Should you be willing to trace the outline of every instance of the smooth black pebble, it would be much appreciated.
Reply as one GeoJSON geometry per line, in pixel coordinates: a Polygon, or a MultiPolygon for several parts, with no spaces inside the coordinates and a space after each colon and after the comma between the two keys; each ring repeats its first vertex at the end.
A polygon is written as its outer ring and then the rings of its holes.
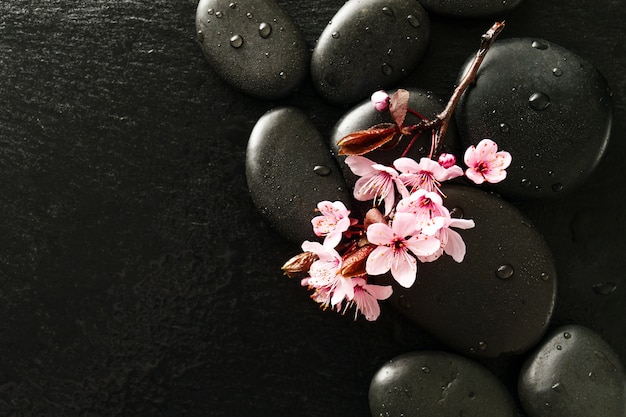
{"type": "Polygon", "coordinates": [[[522,0],[420,0],[420,3],[428,10],[434,13],[443,14],[451,16],[472,18],[481,17],[485,17],[508,12],[520,4],[522,0]]]}
{"type": "Polygon", "coordinates": [[[315,211],[318,202],[326,200],[333,201],[340,200],[349,208],[351,199],[342,175],[333,157],[326,141],[318,132],[316,128],[302,111],[291,107],[284,107],[269,111],[260,118],[251,132],[246,155],[246,175],[250,192],[255,204],[272,225],[285,237],[297,243],[307,240],[317,239],[312,230],[311,219],[316,215],[315,211]]]}
{"type": "Polygon", "coordinates": [[[371,381],[369,391],[369,403],[372,417],[388,416],[421,417],[464,416],[499,417],[513,417],[517,415],[513,400],[503,384],[484,367],[475,362],[460,356],[444,352],[434,351],[420,351],[401,355],[389,361],[378,370],[371,381]]]}
{"type": "Polygon", "coordinates": [[[208,62],[218,75],[228,83],[240,91],[262,99],[275,99],[284,97],[291,93],[308,74],[309,56],[306,44],[299,30],[290,17],[272,0],[254,0],[243,2],[219,0],[200,0],[197,8],[196,21],[197,39],[208,62]]]}
{"type": "Polygon", "coordinates": [[[423,55],[428,44],[430,29],[430,21],[427,13],[418,2],[403,0],[353,0],[345,3],[332,19],[319,38],[311,58],[311,76],[320,95],[331,103],[345,105],[354,103],[371,95],[374,91],[395,85],[413,71],[423,55]]]}
{"type": "Polygon", "coordinates": [[[471,86],[462,97],[456,112],[457,126],[464,145],[477,144],[482,138],[491,138],[503,149],[511,153],[513,162],[507,170],[507,179],[492,187],[502,194],[514,198],[553,197],[577,188],[587,179],[599,162],[606,148],[611,129],[612,115],[611,95],[606,80],[592,65],[564,48],[544,40],[525,38],[498,40],[489,51],[478,73],[475,85],[471,86]]]}
{"type": "Polygon", "coordinates": [[[567,325],[554,330],[524,365],[520,374],[518,390],[522,405],[530,417],[587,417],[591,416],[614,417],[626,417],[626,380],[623,367],[617,355],[601,337],[588,328],[577,325],[567,325]]]}
{"type": "Polygon", "coordinates": [[[467,230],[456,230],[462,237],[468,250],[462,263],[458,263],[445,254],[436,261],[419,264],[417,280],[411,288],[402,288],[387,274],[377,280],[393,285],[394,292],[390,299],[393,306],[406,317],[461,354],[479,357],[493,357],[523,353],[535,345],[545,333],[553,312],[556,296],[556,271],[550,251],[543,239],[527,219],[514,207],[499,197],[473,187],[450,185],[442,188],[447,198],[443,201],[454,217],[474,219],[475,227],[467,230]]]}

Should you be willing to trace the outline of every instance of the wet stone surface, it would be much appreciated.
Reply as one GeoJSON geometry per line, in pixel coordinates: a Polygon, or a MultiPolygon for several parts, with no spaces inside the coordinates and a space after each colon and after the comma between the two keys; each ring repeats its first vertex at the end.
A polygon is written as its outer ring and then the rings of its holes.
{"type": "Polygon", "coordinates": [[[519,396],[523,406],[530,417],[585,417],[589,416],[622,417],[626,415],[626,381],[623,367],[618,357],[609,345],[596,333],[585,327],[577,325],[568,325],[556,329],[547,337],[539,348],[525,363],[519,378],[519,396]]]}
{"type": "Polygon", "coordinates": [[[389,361],[378,370],[371,382],[369,392],[370,409],[372,417],[388,416],[421,417],[464,416],[499,417],[513,417],[517,415],[512,398],[500,381],[486,369],[477,363],[457,355],[436,351],[421,351],[404,354],[389,361]]]}
{"type": "Polygon", "coordinates": [[[306,240],[316,239],[312,229],[311,220],[315,215],[315,211],[318,202],[325,200],[335,201],[340,200],[349,207],[351,199],[344,180],[327,144],[304,113],[294,107],[283,107],[269,111],[258,120],[250,136],[246,156],[246,176],[251,195],[258,209],[283,236],[299,244],[306,240]]]}
{"type": "Polygon", "coordinates": [[[465,146],[478,143],[482,138],[490,138],[497,142],[500,148],[509,151],[513,157],[507,180],[492,187],[505,196],[516,198],[538,198],[555,197],[577,188],[587,179],[599,162],[607,145],[612,121],[611,95],[605,79],[592,65],[566,49],[548,41],[528,38],[501,39],[493,45],[478,72],[476,83],[466,91],[456,112],[457,125],[465,146]]]}
{"type": "Polygon", "coordinates": [[[438,13],[451,16],[462,17],[483,17],[492,16],[508,12],[520,4],[522,0],[420,0],[420,3],[428,10],[434,13],[438,13]]]}
{"type": "Polygon", "coordinates": [[[346,105],[354,103],[367,97],[376,90],[395,85],[413,71],[424,53],[428,44],[430,29],[430,23],[428,15],[418,2],[401,0],[356,0],[347,2],[335,15],[320,36],[311,58],[311,76],[320,95],[331,103],[346,105]]]}
{"type": "Polygon", "coordinates": [[[464,261],[459,264],[446,254],[434,262],[419,264],[417,281],[410,289],[403,288],[390,277],[384,276],[379,280],[394,286],[394,292],[390,300],[393,306],[408,318],[461,354],[477,357],[495,357],[527,351],[539,341],[548,326],[553,311],[556,295],[556,273],[551,254],[541,236],[519,211],[502,199],[480,189],[455,185],[442,188],[447,197],[444,203],[453,212],[452,216],[475,220],[476,228],[458,231],[468,248],[464,261]]]}
{"type": "Polygon", "coordinates": [[[236,2],[225,0],[201,0],[198,5],[196,16],[196,35],[205,57],[211,66],[222,79],[240,91],[259,98],[274,99],[285,97],[295,89],[308,73],[309,56],[306,45],[299,30],[289,16],[281,10],[273,0],[257,0],[242,2],[236,2]]]}

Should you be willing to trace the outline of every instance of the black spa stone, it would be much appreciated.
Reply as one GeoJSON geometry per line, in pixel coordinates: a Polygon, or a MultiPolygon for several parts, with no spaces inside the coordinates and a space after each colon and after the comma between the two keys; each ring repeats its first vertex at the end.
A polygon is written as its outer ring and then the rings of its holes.
{"type": "Polygon", "coordinates": [[[626,417],[626,381],[622,364],[614,351],[600,336],[588,328],[578,325],[568,325],[556,329],[546,338],[538,349],[525,363],[520,374],[518,390],[522,405],[530,417],[587,417],[591,416],[614,417],[626,417]]]}
{"type": "Polygon", "coordinates": [[[345,105],[354,103],[367,97],[376,90],[393,86],[412,72],[425,51],[428,43],[430,24],[428,14],[416,0],[352,0],[345,3],[332,19],[319,38],[311,58],[311,75],[319,94],[331,103],[345,105]]]}
{"type": "Polygon", "coordinates": [[[463,145],[477,144],[482,138],[490,138],[497,142],[500,148],[509,151],[512,156],[512,163],[508,170],[508,179],[492,187],[502,194],[514,198],[554,197],[577,188],[587,179],[599,162],[607,145],[611,128],[612,116],[611,94],[605,79],[591,64],[564,48],[548,41],[529,38],[500,39],[492,46],[478,72],[476,83],[467,90],[460,102],[456,112],[457,125],[463,145]]]}
{"type": "Polygon", "coordinates": [[[438,351],[421,351],[404,354],[389,361],[378,370],[372,379],[369,390],[369,403],[372,417],[389,416],[422,417],[462,416],[497,417],[513,417],[517,415],[514,403],[509,393],[500,381],[484,367],[473,361],[457,355],[438,351]]]}
{"type": "Polygon", "coordinates": [[[556,295],[556,272],[550,251],[540,234],[517,209],[502,199],[477,188],[453,185],[442,188],[447,198],[443,201],[455,216],[474,220],[475,228],[458,231],[467,246],[466,258],[459,264],[446,254],[434,262],[419,263],[417,280],[411,288],[403,288],[386,274],[377,281],[394,286],[390,301],[397,310],[428,332],[461,354],[477,357],[494,357],[523,353],[535,345],[545,333],[553,312],[556,295]]]}
{"type": "Polygon", "coordinates": [[[451,16],[471,18],[492,16],[502,14],[508,12],[520,4],[522,0],[420,0],[420,3],[428,10],[434,13],[442,14],[451,16]]]}
{"type": "Polygon", "coordinates": [[[326,200],[334,201],[341,200],[346,206],[350,206],[350,197],[342,175],[333,157],[326,141],[302,111],[291,107],[284,107],[270,110],[259,119],[250,135],[246,156],[246,176],[251,195],[256,206],[278,232],[287,238],[299,244],[303,241],[315,239],[312,229],[311,220],[315,215],[315,210],[318,202],[326,200]]]}
{"type": "Polygon", "coordinates": [[[285,97],[294,90],[308,73],[309,54],[306,45],[299,30],[289,16],[281,10],[273,0],[254,0],[242,2],[235,2],[228,0],[201,0],[197,6],[196,21],[197,39],[207,60],[216,73],[224,80],[235,88],[247,94],[264,99],[275,99],[285,97]]]}

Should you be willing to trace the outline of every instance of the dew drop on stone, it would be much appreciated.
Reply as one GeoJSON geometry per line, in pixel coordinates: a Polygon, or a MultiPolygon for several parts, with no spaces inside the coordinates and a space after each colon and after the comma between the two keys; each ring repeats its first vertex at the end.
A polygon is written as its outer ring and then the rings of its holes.
{"type": "Polygon", "coordinates": [[[314,173],[318,175],[323,177],[327,176],[331,174],[331,168],[327,166],[323,165],[316,165],[313,169],[314,173]]]}
{"type": "Polygon", "coordinates": [[[546,44],[542,42],[538,41],[533,41],[531,45],[533,48],[541,50],[545,50],[548,49],[549,46],[546,44]]]}
{"type": "Polygon", "coordinates": [[[286,77],[286,75],[284,71],[280,71],[279,73],[279,77],[282,79],[285,79],[286,77]]]}
{"type": "Polygon", "coordinates": [[[496,276],[501,279],[507,279],[511,277],[514,273],[514,271],[513,267],[509,264],[505,264],[500,266],[499,266],[496,271],[496,276]]]}
{"type": "Polygon", "coordinates": [[[261,22],[258,29],[259,35],[263,38],[267,38],[271,35],[272,29],[271,25],[265,22],[261,22]]]}
{"type": "Polygon", "coordinates": [[[599,295],[610,295],[616,290],[617,286],[614,282],[604,282],[602,283],[598,283],[593,285],[592,287],[594,292],[599,295]]]}
{"type": "Polygon", "coordinates": [[[412,27],[417,28],[421,25],[420,19],[413,15],[408,15],[407,18],[407,20],[412,27]]]}
{"type": "Polygon", "coordinates": [[[409,299],[403,295],[402,294],[399,298],[398,302],[401,307],[406,309],[410,309],[411,307],[411,303],[409,299]]]}
{"type": "Polygon", "coordinates": [[[561,390],[561,385],[558,381],[551,386],[551,389],[557,392],[560,392],[561,390]]]}
{"type": "Polygon", "coordinates": [[[390,47],[387,51],[387,55],[390,56],[393,54],[393,51],[390,47]]]}
{"type": "Polygon", "coordinates": [[[244,41],[242,36],[237,34],[235,35],[233,35],[230,39],[230,45],[234,48],[239,48],[243,45],[244,41]]]}
{"type": "Polygon", "coordinates": [[[213,15],[215,12],[213,8],[209,8],[207,11],[207,12],[209,15],[213,15]]]}
{"type": "Polygon", "coordinates": [[[334,32],[331,34],[332,38],[337,39],[340,37],[340,33],[335,31],[336,32],[334,32]]]}
{"type": "Polygon", "coordinates": [[[199,30],[197,33],[197,38],[198,42],[201,42],[201,44],[204,40],[204,35],[203,31],[199,30]]]}
{"type": "Polygon", "coordinates": [[[478,344],[479,350],[483,351],[487,349],[488,346],[486,342],[482,341],[481,340],[478,344]]]}
{"type": "Polygon", "coordinates": [[[551,102],[549,97],[545,93],[537,92],[532,94],[529,98],[529,105],[533,110],[540,111],[544,110],[550,106],[551,102]]]}
{"type": "Polygon", "coordinates": [[[529,187],[531,184],[530,180],[529,180],[525,178],[521,180],[521,185],[525,187],[529,187]]]}
{"type": "Polygon", "coordinates": [[[501,131],[505,133],[508,132],[509,132],[510,128],[508,124],[504,123],[500,123],[500,125],[499,126],[501,131]]]}
{"type": "Polygon", "coordinates": [[[235,2],[231,2],[229,5],[229,8],[234,9],[238,6],[237,5],[235,2]]]}
{"type": "Polygon", "coordinates": [[[565,339],[569,339],[571,338],[571,334],[568,332],[564,332],[563,336],[565,339]]]}
{"type": "Polygon", "coordinates": [[[561,68],[556,67],[552,69],[552,71],[553,75],[559,77],[563,75],[563,72],[561,68]]]}
{"type": "Polygon", "coordinates": [[[382,71],[384,75],[389,76],[393,73],[393,67],[390,65],[386,63],[384,63],[381,68],[382,71]]]}
{"type": "Polygon", "coordinates": [[[429,374],[431,370],[430,369],[428,366],[422,366],[421,369],[422,372],[428,374],[429,374]]]}
{"type": "Polygon", "coordinates": [[[215,15],[217,18],[221,18],[223,15],[223,13],[221,11],[217,11],[216,13],[215,11],[215,15]]]}
{"type": "Polygon", "coordinates": [[[562,350],[562,346],[561,345],[557,345],[556,348],[558,350],[562,350]]]}
{"type": "Polygon", "coordinates": [[[383,13],[388,16],[393,17],[394,15],[394,14],[393,10],[389,7],[386,6],[382,8],[383,13]]]}
{"type": "Polygon", "coordinates": [[[549,279],[549,274],[548,274],[544,272],[543,271],[540,275],[541,280],[544,281],[548,281],[549,279]]]}
{"type": "Polygon", "coordinates": [[[246,12],[246,16],[248,19],[252,19],[253,15],[252,13],[248,12],[247,14],[246,12]]]}
{"type": "Polygon", "coordinates": [[[554,192],[558,192],[562,191],[563,187],[564,186],[560,183],[553,183],[551,187],[554,192]]]}

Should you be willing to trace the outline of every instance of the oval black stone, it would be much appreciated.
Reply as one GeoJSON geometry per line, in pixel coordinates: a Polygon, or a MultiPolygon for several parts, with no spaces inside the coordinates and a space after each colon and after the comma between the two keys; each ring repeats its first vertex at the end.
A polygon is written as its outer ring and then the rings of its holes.
{"type": "Polygon", "coordinates": [[[387,416],[410,416],[431,417],[454,416],[509,417],[517,416],[512,398],[502,383],[485,368],[475,362],[454,354],[436,351],[421,351],[404,354],[389,361],[378,370],[371,381],[369,391],[369,403],[372,417],[387,416]]]}
{"type": "Polygon", "coordinates": [[[432,12],[451,16],[472,18],[479,17],[485,17],[505,13],[518,6],[522,0],[420,0],[420,3],[428,10],[432,12]]]}
{"type": "Polygon", "coordinates": [[[433,262],[419,264],[417,281],[410,289],[403,288],[387,275],[378,280],[393,285],[394,292],[390,299],[391,303],[404,315],[437,338],[462,354],[479,357],[494,357],[525,352],[542,338],[552,316],[556,295],[556,273],[551,254],[544,240],[529,222],[517,209],[500,198],[476,188],[452,185],[442,188],[447,197],[443,202],[451,211],[463,213],[463,218],[475,220],[475,228],[459,231],[468,250],[462,263],[457,263],[447,254],[433,262]]]}
{"type": "Polygon", "coordinates": [[[304,113],[293,107],[284,107],[269,111],[259,119],[250,135],[246,156],[246,176],[251,195],[255,204],[277,231],[287,238],[298,243],[316,238],[312,230],[311,220],[315,215],[315,211],[318,202],[325,200],[335,201],[339,200],[349,207],[351,198],[340,170],[331,154],[327,143],[304,113]]]}
{"type": "Polygon", "coordinates": [[[277,4],[270,0],[255,0],[243,2],[236,2],[221,0],[201,0],[197,6],[196,21],[197,39],[208,62],[218,75],[228,83],[240,91],[259,98],[268,99],[282,98],[291,93],[300,83],[308,73],[309,54],[304,40],[299,30],[289,16],[279,8],[277,4]]]}
{"type": "Polygon", "coordinates": [[[589,416],[622,417],[626,416],[626,380],[623,367],[618,356],[602,338],[590,329],[577,325],[568,325],[556,329],[547,337],[539,348],[525,363],[520,374],[518,390],[522,405],[530,417],[585,417],[589,416]]]}
{"type": "Polygon", "coordinates": [[[612,117],[611,95],[604,77],[587,62],[564,48],[547,41],[522,38],[499,40],[491,48],[478,72],[475,85],[471,86],[462,97],[456,112],[457,125],[463,145],[477,144],[482,138],[491,138],[512,155],[512,164],[507,170],[508,179],[493,186],[500,194],[518,198],[553,197],[574,189],[581,185],[599,163],[609,139],[612,117]]]}
{"type": "Polygon", "coordinates": [[[376,90],[393,86],[412,72],[427,47],[430,30],[430,22],[427,13],[417,1],[409,2],[401,0],[354,0],[345,3],[332,19],[319,38],[311,59],[311,74],[315,85],[320,95],[330,102],[337,104],[351,104],[368,96],[376,90]]]}

